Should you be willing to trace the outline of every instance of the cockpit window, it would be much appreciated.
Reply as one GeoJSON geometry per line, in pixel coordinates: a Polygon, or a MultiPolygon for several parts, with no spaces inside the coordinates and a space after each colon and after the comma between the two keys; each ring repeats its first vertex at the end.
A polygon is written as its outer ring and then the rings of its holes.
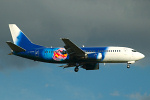
{"type": "Polygon", "coordinates": [[[132,52],[138,52],[136,50],[132,50],[132,52]]]}

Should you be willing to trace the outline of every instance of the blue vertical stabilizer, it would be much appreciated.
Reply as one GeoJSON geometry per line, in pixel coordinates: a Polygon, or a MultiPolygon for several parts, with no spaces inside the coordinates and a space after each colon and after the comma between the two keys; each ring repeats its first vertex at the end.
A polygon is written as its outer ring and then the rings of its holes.
{"type": "Polygon", "coordinates": [[[26,35],[14,24],[9,24],[9,26],[13,40],[14,44],[23,48],[27,50],[33,49],[34,48],[38,48],[43,47],[32,43],[26,35]]]}

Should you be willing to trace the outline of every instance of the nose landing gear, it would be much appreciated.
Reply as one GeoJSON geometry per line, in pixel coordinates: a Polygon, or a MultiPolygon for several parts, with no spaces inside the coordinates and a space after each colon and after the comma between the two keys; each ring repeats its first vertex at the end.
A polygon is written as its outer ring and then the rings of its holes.
{"type": "Polygon", "coordinates": [[[128,61],[127,64],[127,68],[130,68],[130,64],[132,64],[136,62],[134,61],[128,61]]]}
{"type": "Polygon", "coordinates": [[[130,66],[128,62],[127,64],[127,68],[130,68],[130,66]]]}

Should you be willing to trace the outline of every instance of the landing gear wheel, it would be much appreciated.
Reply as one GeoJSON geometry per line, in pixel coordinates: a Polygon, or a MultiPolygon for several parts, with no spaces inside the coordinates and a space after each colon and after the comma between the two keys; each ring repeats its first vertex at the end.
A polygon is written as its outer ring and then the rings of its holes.
{"type": "Polygon", "coordinates": [[[130,68],[130,65],[128,63],[127,68],[130,68]]]}
{"type": "Polygon", "coordinates": [[[80,71],[79,70],[79,68],[77,67],[73,70],[76,72],[80,71]]]}

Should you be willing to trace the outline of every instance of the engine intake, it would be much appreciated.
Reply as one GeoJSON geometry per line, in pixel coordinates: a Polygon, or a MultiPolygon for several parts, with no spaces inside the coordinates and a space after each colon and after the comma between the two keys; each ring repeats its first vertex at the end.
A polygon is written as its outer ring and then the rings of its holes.
{"type": "Polygon", "coordinates": [[[87,54],[86,57],[87,59],[91,59],[95,60],[95,59],[99,60],[102,59],[102,54],[100,53],[89,53],[91,54],[87,54]]]}

